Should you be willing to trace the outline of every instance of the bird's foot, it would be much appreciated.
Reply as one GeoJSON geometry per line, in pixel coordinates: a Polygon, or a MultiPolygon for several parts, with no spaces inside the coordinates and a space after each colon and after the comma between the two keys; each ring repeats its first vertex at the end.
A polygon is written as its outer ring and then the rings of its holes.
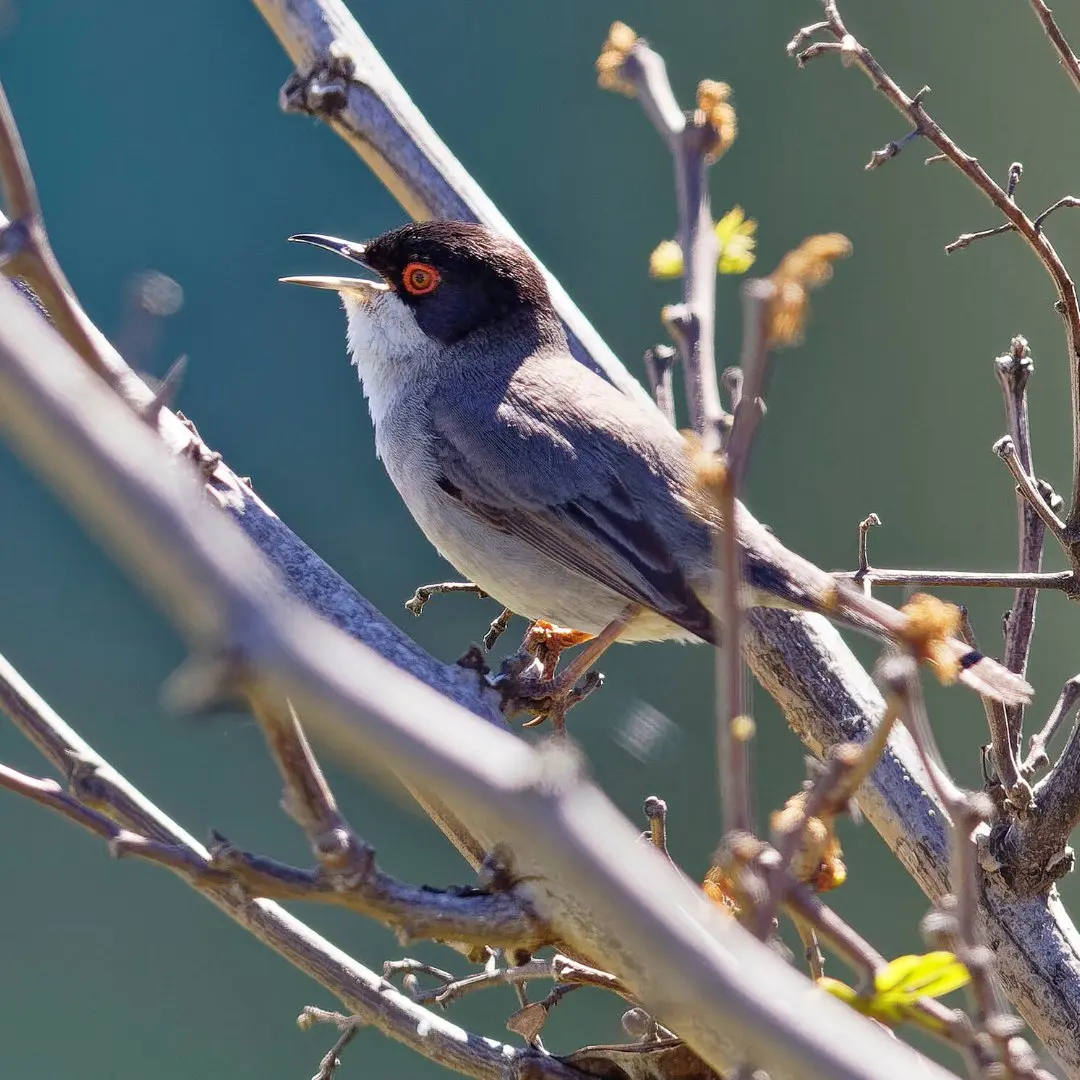
{"type": "Polygon", "coordinates": [[[557,733],[564,730],[566,715],[570,709],[602,685],[604,676],[600,673],[592,671],[584,675],[570,670],[554,678],[545,671],[545,661],[523,649],[505,660],[496,675],[487,677],[490,684],[501,692],[503,710],[508,716],[527,711],[533,716],[522,726],[534,727],[550,719],[557,733]]]}

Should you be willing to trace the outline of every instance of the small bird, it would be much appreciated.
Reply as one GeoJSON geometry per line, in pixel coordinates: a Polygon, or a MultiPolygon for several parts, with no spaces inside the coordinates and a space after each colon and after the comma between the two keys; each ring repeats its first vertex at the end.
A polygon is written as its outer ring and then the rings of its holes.
{"type": "MultiPolygon", "coordinates": [[[[429,221],[405,225],[364,244],[311,233],[290,238],[332,251],[375,272],[378,281],[347,277],[288,277],[280,280],[339,292],[346,313],[348,347],[369,403],[378,455],[417,524],[444,558],[502,605],[529,619],[579,631],[574,641],[718,640],[714,543],[718,517],[702,496],[689,443],[659,411],[629,397],[573,358],[539,266],[521,246],[476,223],[429,221]]],[[[748,605],[817,611],[911,648],[908,616],[851,588],[786,548],[741,507],[737,527],[748,605]]],[[[1023,679],[957,640],[943,635],[930,660],[978,690],[1010,703],[1029,700],[1031,690],[1023,679]]]]}

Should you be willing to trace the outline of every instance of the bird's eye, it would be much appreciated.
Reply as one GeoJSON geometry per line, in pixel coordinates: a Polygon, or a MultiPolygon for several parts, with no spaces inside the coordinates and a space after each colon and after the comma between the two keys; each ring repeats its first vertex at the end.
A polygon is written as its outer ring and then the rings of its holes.
{"type": "Polygon", "coordinates": [[[417,296],[423,295],[433,292],[438,286],[440,282],[440,275],[437,269],[430,264],[419,262],[412,262],[405,267],[402,273],[402,282],[405,289],[411,294],[417,296]]]}

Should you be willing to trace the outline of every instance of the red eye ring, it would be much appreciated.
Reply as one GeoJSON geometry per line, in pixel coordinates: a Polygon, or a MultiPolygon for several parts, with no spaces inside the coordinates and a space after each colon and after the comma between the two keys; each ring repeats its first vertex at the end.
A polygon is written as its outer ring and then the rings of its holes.
{"type": "Polygon", "coordinates": [[[419,262],[411,262],[405,266],[401,276],[402,284],[406,291],[415,296],[419,296],[431,293],[439,286],[441,278],[439,271],[430,264],[419,262]]]}

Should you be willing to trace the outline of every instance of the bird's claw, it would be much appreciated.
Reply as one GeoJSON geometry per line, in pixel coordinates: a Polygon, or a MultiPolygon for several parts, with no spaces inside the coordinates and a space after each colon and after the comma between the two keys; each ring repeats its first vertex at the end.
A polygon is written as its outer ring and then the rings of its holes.
{"type": "Polygon", "coordinates": [[[553,678],[546,674],[544,662],[524,651],[520,651],[505,660],[498,674],[486,676],[488,684],[500,692],[504,713],[511,716],[523,711],[534,715],[522,727],[535,727],[549,718],[557,730],[563,729],[567,712],[601,686],[604,680],[602,673],[594,671],[588,673],[569,687],[558,678],[553,678]]]}

